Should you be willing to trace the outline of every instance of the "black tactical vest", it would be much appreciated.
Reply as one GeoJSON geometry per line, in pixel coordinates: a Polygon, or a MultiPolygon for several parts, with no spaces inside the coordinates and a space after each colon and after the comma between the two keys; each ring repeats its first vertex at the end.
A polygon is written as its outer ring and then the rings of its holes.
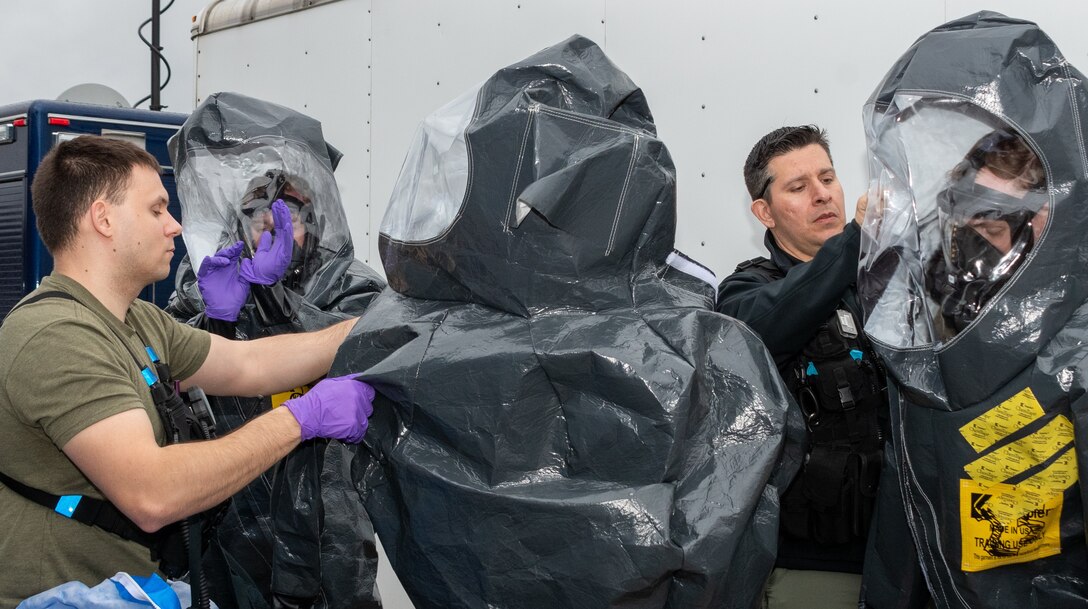
{"type": "MultiPolygon", "coordinates": [[[[800,408],[808,434],[804,461],[801,470],[781,498],[781,531],[783,535],[824,544],[842,544],[866,538],[873,509],[880,472],[887,414],[887,403],[885,374],[862,330],[861,323],[843,302],[820,328],[799,354],[781,365],[779,371],[800,408]]],[[[737,270],[756,273],[774,281],[784,277],[783,271],[767,258],[757,258],[738,265],[737,270]]]]}

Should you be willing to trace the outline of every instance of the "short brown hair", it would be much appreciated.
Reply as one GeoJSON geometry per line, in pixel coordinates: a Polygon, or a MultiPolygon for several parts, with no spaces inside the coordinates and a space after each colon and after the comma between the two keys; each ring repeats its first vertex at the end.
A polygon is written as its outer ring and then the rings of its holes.
{"type": "Polygon", "coordinates": [[[79,219],[96,199],[103,199],[113,204],[120,204],[129,185],[133,169],[141,166],[162,172],[157,159],[149,153],[129,142],[101,136],[84,135],[57,145],[42,159],[33,181],[31,191],[37,228],[42,241],[51,254],[63,249],[73,241],[76,235],[79,219]]]}
{"type": "Polygon", "coordinates": [[[1047,184],[1046,173],[1038,157],[1018,135],[1003,129],[998,129],[987,134],[974,144],[963,161],[952,170],[951,177],[954,181],[964,176],[972,167],[976,169],[987,168],[1000,178],[1016,182],[1025,190],[1046,188],[1047,184]]]}
{"type": "Polygon", "coordinates": [[[769,162],[777,157],[813,144],[819,144],[831,160],[831,153],[826,131],[814,125],[780,127],[760,139],[751,150],[744,165],[744,177],[746,186],[753,201],[764,198],[773,179],[768,170],[769,162]]]}

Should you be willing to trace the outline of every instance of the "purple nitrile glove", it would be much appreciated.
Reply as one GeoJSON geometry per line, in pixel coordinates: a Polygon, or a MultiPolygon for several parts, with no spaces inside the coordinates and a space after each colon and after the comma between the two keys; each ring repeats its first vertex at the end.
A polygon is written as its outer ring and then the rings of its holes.
{"type": "Polygon", "coordinates": [[[272,285],[281,279],[286,272],[291,261],[294,242],[292,220],[290,212],[281,198],[274,202],[271,206],[276,233],[275,240],[269,231],[263,232],[252,259],[243,259],[241,265],[241,276],[250,283],[262,285],[272,285]]]}
{"type": "Polygon", "coordinates": [[[360,443],[368,427],[368,418],[373,411],[372,402],[375,396],[375,390],[369,385],[350,376],[323,379],[302,396],[288,400],[284,404],[296,418],[301,428],[301,440],[305,441],[316,437],[335,439],[350,443],[360,443]]]}
{"type": "Polygon", "coordinates": [[[239,241],[234,244],[218,251],[215,255],[204,258],[197,274],[198,287],[205,305],[206,315],[210,318],[232,322],[237,321],[238,313],[248,298],[250,287],[248,282],[240,276],[238,262],[244,244],[239,241]]]}

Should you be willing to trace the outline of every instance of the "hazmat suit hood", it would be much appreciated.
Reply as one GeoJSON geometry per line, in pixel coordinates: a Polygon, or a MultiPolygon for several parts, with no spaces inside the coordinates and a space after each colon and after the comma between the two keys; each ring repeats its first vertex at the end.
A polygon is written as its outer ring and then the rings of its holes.
{"type": "MultiPolygon", "coordinates": [[[[326,309],[343,289],[352,289],[338,280],[351,281],[345,274],[354,261],[354,253],[344,209],[333,172],[342,155],[324,140],[320,122],[284,106],[226,91],[206,97],[168,144],[176,166],[178,189],[183,193],[183,237],[196,269],[202,260],[235,241],[243,240],[251,253],[262,230],[253,223],[253,203],[264,198],[268,205],[277,198],[287,199],[296,223],[307,225],[294,249],[292,264],[283,283],[318,309],[326,309]],[[305,207],[300,221],[297,207],[305,207]]],[[[280,318],[289,319],[294,312],[291,304],[278,304],[287,309],[280,318]]]]}
{"type": "Polygon", "coordinates": [[[1031,361],[1088,294],[1088,279],[1078,263],[1088,258],[1088,244],[1082,237],[1088,225],[1088,206],[1082,205],[1086,193],[1084,131],[1079,115],[1087,107],[1080,73],[1067,63],[1051,40],[1034,24],[991,13],[982,13],[951,22],[923,37],[897,62],[865,107],[866,125],[872,156],[870,170],[878,189],[872,193],[884,208],[875,238],[868,239],[864,256],[870,266],[895,251],[905,260],[893,276],[863,272],[862,290],[873,316],[867,327],[874,339],[912,354],[915,347],[927,347],[950,366],[969,364],[969,359],[983,359],[988,365],[970,377],[958,379],[947,389],[955,400],[979,400],[1031,361]],[[950,186],[950,173],[981,137],[1000,129],[1019,136],[1044,167],[1049,219],[1040,220],[1040,237],[998,297],[992,298],[971,327],[952,336],[941,334],[939,316],[925,277],[925,265],[938,250],[942,237],[938,208],[941,191],[950,186]],[[908,312],[910,317],[886,315],[894,305],[908,312]],[[881,294],[887,279],[892,293],[881,294]]]}
{"type": "Polygon", "coordinates": [[[675,215],[674,176],[668,153],[656,137],[652,117],[641,90],[590,41],[578,37],[558,50],[554,62],[544,63],[533,57],[504,69],[480,86],[454,101],[423,122],[405,162],[381,226],[379,245],[390,284],[399,292],[411,297],[478,302],[513,313],[562,304],[592,309],[631,304],[630,277],[652,260],[663,260],[671,250],[675,215]]]}
{"type": "MultiPolygon", "coordinates": [[[[177,172],[184,236],[194,263],[187,258],[179,265],[175,292],[167,309],[175,318],[236,340],[318,330],[363,314],[386,284],[376,272],[355,259],[333,170],[341,155],[324,141],[320,122],[288,108],[234,93],[218,93],[207,98],[187,120],[170,143],[177,172]],[[253,285],[235,323],[213,322],[204,315],[204,303],[196,276],[199,260],[240,239],[251,249],[267,226],[269,206],[277,199],[284,199],[292,216],[292,234],[273,237],[295,239],[292,262],[285,277],[271,286],[253,285]]],[[[350,479],[356,446],[316,439],[300,444],[286,457],[234,495],[203,559],[212,599],[223,609],[289,607],[369,609],[382,606],[376,586],[377,554],[373,529],[350,479]]],[[[271,396],[208,396],[221,436],[309,389],[304,386],[271,396]]]]}
{"type": "Polygon", "coordinates": [[[381,252],[390,283],[342,344],[331,374],[357,374],[380,392],[362,452],[353,474],[392,565],[416,607],[530,608],[579,607],[752,607],[773,564],[777,538],[777,488],[796,470],[782,466],[788,396],[765,347],[746,326],[712,311],[716,280],[706,268],[673,250],[676,173],[640,90],[589,40],[576,36],[508,67],[425,120],[404,165],[382,225],[381,252]]]}
{"type": "Polygon", "coordinates": [[[870,158],[870,204],[864,227],[859,292],[866,310],[866,329],[892,377],[893,464],[882,485],[881,511],[873,530],[885,573],[869,578],[865,590],[871,607],[907,607],[910,568],[895,565],[907,544],[906,521],[937,607],[1082,607],[1088,597],[1081,487],[1077,462],[1086,444],[1083,407],[1084,307],[1088,290],[1088,173],[1083,118],[1088,108],[1082,76],[1034,23],[983,12],[949,22],[921,37],[893,66],[865,106],[864,115],[870,158]]]}

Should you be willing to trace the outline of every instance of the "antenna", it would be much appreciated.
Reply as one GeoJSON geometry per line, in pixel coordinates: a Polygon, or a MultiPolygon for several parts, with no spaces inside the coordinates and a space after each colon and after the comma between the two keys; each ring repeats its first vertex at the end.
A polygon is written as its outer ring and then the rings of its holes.
{"type": "Polygon", "coordinates": [[[154,111],[160,111],[162,108],[160,97],[161,90],[160,79],[160,59],[162,47],[160,45],[160,0],[152,0],[152,11],[151,22],[152,26],[151,57],[151,94],[150,109],[154,111]]]}
{"type": "Polygon", "coordinates": [[[171,76],[171,69],[169,64],[162,52],[162,47],[160,43],[160,18],[173,4],[175,0],[171,0],[166,6],[160,9],[161,0],[152,0],[152,15],[138,27],[138,36],[151,51],[151,87],[150,94],[136,102],[132,107],[137,107],[145,101],[150,100],[149,110],[160,111],[166,107],[161,104],[160,95],[162,89],[169,83],[171,76]],[[149,22],[152,26],[152,38],[149,42],[143,35],[143,29],[149,22]],[[161,82],[160,70],[161,64],[166,66],[166,80],[161,82]]]}

